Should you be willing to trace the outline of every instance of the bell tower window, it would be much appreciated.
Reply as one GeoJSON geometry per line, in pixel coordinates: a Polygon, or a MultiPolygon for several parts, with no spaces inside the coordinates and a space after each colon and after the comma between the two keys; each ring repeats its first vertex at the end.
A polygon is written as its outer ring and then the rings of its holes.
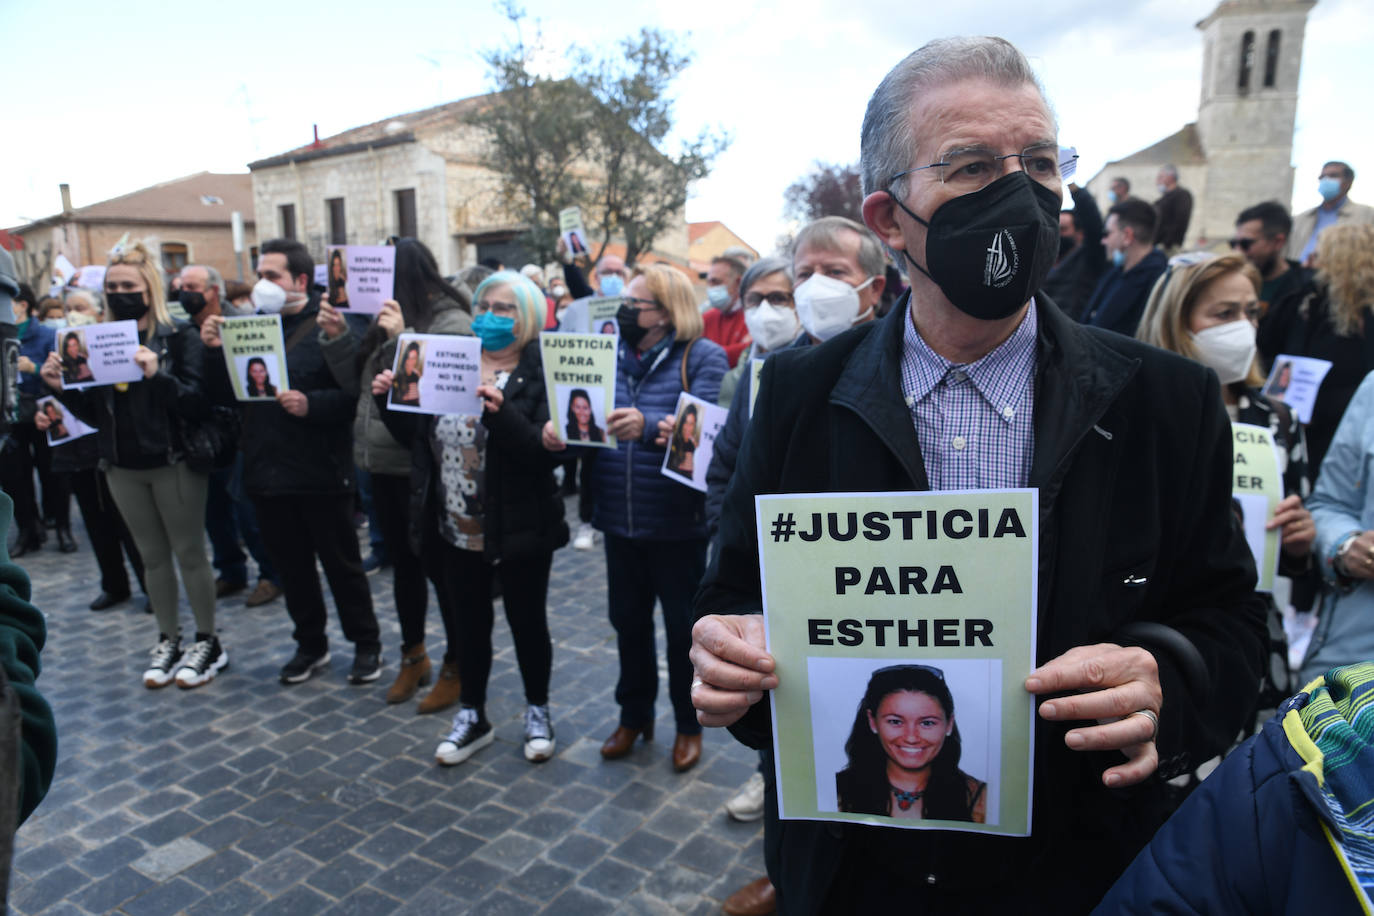
{"type": "Polygon", "coordinates": [[[1250,87],[1250,80],[1254,62],[1255,52],[1255,35],[1253,31],[1246,31],[1243,36],[1241,44],[1240,63],[1238,82],[1238,90],[1245,93],[1250,87]]]}
{"type": "Polygon", "coordinates": [[[1271,88],[1275,86],[1279,61],[1280,40],[1281,32],[1276,29],[1269,32],[1267,40],[1264,79],[1263,84],[1265,88],[1271,88]]]}

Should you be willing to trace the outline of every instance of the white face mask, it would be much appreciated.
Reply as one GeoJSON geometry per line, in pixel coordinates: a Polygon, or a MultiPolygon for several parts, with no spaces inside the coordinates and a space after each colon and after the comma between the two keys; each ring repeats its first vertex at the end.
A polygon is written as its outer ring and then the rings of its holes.
{"type": "Polygon", "coordinates": [[[871,308],[860,314],[858,292],[872,283],[872,276],[857,288],[843,281],[817,272],[795,288],[794,295],[798,316],[807,333],[819,341],[825,341],[849,328],[872,312],[871,308]]]}
{"type": "Polygon", "coordinates": [[[746,308],[744,315],[745,324],[755,345],[765,352],[771,352],[789,343],[796,338],[800,330],[800,324],[796,309],[784,306],[775,306],[765,301],[754,308],[746,308]]]}
{"type": "Polygon", "coordinates": [[[1190,336],[1198,352],[1198,360],[1216,372],[1222,385],[1243,381],[1250,372],[1256,354],[1256,330],[1248,320],[1238,320],[1207,328],[1190,336]]]}
{"type": "Polygon", "coordinates": [[[275,314],[281,312],[287,301],[287,293],[277,284],[264,278],[258,280],[252,289],[251,298],[254,306],[261,314],[275,314]]]}
{"type": "Polygon", "coordinates": [[[96,317],[86,313],[73,311],[69,313],[66,320],[69,327],[87,326],[98,322],[96,317]]]}

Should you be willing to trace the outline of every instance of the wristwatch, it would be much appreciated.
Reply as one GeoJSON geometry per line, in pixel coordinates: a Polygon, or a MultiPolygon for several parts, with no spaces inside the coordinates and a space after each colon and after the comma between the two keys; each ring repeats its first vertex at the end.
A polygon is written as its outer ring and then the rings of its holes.
{"type": "Polygon", "coordinates": [[[1348,554],[1358,537],[1359,533],[1348,535],[1338,547],[1335,556],[1334,564],[1337,571],[1343,575],[1350,576],[1349,569],[1345,561],[1348,554]]]}

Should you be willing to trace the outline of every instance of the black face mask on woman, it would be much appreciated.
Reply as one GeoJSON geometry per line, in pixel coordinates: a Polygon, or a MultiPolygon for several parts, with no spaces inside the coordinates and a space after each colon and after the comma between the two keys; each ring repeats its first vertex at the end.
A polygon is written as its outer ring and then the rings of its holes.
{"type": "Polygon", "coordinates": [[[1023,305],[1045,280],[1058,254],[1060,195],[1016,170],[978,191],[952,199],[939,206],[928,223],[893,195],[896,205],[928,230],[925,247],[926,268],[918,265],[907,251],[902,252],[913,267],[936,283],[950,302],[969,316],[987,321],[1007,318],[1023,305]]]}
{"type": "Polygon", "coordinates": [[[639,310],[631,306],[623,304],[618,309],[616,317],[621,338],[632,347],[637,348],[649,330],[640,326],[638,322],[639,310]]]}
{"type": "Polygon", "coordinates": [[[142,292],[112,292],[106,294],[106,299],[112,315],[117,320],[139,320],[148,312],[149,308],[142,292]]]}

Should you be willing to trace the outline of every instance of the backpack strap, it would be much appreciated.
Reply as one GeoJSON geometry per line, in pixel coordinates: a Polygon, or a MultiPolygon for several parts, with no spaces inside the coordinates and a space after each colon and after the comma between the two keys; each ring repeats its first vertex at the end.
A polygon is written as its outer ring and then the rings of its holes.
{"type": "Polygon", "coordinates": [[[308,335],[312,331],[318,327],[317,322],[318,314],[315,314],[298,326],[286,340],[284,346],[284,352],[288,353],[308,335]]]}
{"type": "Polygon", "coordinates": [[[688,362],[691,351],[700,338],[694,338],[685,345],[680,366],[680,381],[682,390],[689,394],[691,393],[690,384],[688,376],[688,362]]]}

